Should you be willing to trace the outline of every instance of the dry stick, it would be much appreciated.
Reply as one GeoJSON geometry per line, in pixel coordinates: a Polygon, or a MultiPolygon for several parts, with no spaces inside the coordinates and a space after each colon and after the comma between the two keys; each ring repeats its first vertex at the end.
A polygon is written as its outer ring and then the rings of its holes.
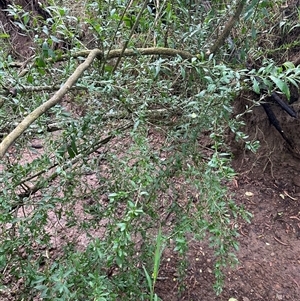
{"type": "MultiPolygon", "coordinates": [[[[115,49],[108,52],[102,52],[102,55],[98,55],[104,58],[104,56],[106,60],[119,57],[122,53],[124,57],[125,56],[137,56],[138,54],[143,55],[161,55],[174,56],[178,55],[185,59],[189,59],[197,57],[186,51],[178,50],[170,48],[160,47],[151,47],[147,48],[126,49],[123,53],[121,49],[115,49]]],[[[51,62],[56,62],[63,61],[70,58],[74,58],[85,57],[89,55],[93,50],[80,50],[82,51],[75,52],[67,55],[63,55],[56,59],[49,58],[48,61],[51,62]]],[[[8,65],[14,67],[21,67],[18,62],[14,62],[8,65]]]]}
{"type": "MultiPolygon", "coordinates": [[[[174,56],[178,55],[185,59],[190,59],[195,57],[196,59],[196,56],[186,51],[179,50],[170,48],[160,47],[151,47],[149,48],[145,48],[127,49],[123,52],[122,53],[122,49],[116,49],[112,50],[108,53],[102,53],[102,56],[108,59],[116,58],[123,54],[123,56],[127,56],[148,55],[159,55],[174,56]]],[[[59,61],[63,60],[70,57],[75,58],[88,56],[92,50],[81,50],[83,51],[76,52],[68,56],[65,55],[61,56],[59,61]]]]}
{"type": "Polygon", "coordinates": [[[211,48],[210,51],[210,53],[214,53],[218,51],[216,50],[219,50],[224,43],[224,42],[229,35],[231,31],[235,24],[238,20],[246,3],[246,0],[241,0],[238,5],[235,13],[226,25],[222,33],[211,48]]]}
{"type": "Polygon", "coordinates": [[[197,57],[185,51],[168,48],[160,47],[153,47],[151,48],[144,48],[130,49],[126,49],[123,53],[121,49],[112,50],[107,56],[108,60],[109,59],[121,56],[128,56],[147,55],[157,55],[176,56],[178,55],[185,59],[191,59],[195,57],[197,57]]]}
{"type": "MultiPolygon", "coordinates": [[[[1,93],[0,91],[0,96],[3,95],[10,95],[15,96],[19,93],[34,92],[49,91],[53,92],[58,90],[62,87],[58,85],[48,86],[25,86],[21,85],[22,88],[15,88],[15,87],[8,89],[9,88],[4,88],[5,91],[1,93]]],[[[75,91],[82,91],[80,90],[88,91],[88,88],[83,86],[74,86],[70,88],[70,90],[75,91]]],[[[3,104],[4,102],[4,99],[2,104],[1,99],[0,100],[0,109],[3,104]]]]}

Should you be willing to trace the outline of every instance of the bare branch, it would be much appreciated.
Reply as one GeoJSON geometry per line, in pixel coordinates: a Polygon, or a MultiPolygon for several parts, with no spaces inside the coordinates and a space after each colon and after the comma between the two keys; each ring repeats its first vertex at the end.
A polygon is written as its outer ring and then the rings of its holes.
{"type": "Polygon", "coordinates": [[[223,31],[219,37],[215,42],[213,46],[211,47],[210,52],[210,53],[214,53],[217,52],[224,43],[224,42],[229,35],[236,22],[237,22],[239,18],[246,3],[246,0],[241,0],[238,5],[235,13],[228,22],[225,27],[223,31]]]}

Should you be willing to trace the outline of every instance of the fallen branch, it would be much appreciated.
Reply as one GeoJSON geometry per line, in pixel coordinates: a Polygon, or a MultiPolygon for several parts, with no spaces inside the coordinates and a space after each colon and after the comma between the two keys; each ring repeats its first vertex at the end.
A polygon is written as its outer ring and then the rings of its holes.
{"type": "Polygon", "coordinates": [[[75,84],[79,78],[83,73],[92,63],[97,56],[101,55],[101,51],[97,49],[93,49],[89,54],[86,60],[76,68],[75,72],[71,75],[63,86],[47,101],[37,108],[27,116],[25,117],[23,121],[19,123],[17,127],[9,134],[5,137],[0,145],[0,158],[2,158],[10,146],[29,126],[42,115],[51,108],[56,105],[71,88],[75,84]]]}
{"type": "MultiPolygon", "coordinates": [[[[190,59],[197,56],[186,51],[169,48],[159,47],[151,47],[149,48],[145,48],[127,49],[123,52],[122,49],[114,49],[107,52],[102,52],[98,49],[97,57],[98,59],[103,60],[103,59],[107,60],[120,57],[120,56],[125,57],[137,56],[142,55],[162,55],[175,57],[173,56],[179,56],[185,59],[190,59]]],[[[76,52],[62,55],[58,58],[50,58],[46,61],[51,62],[56,62],[63,61],[68,59],[73,58],[87,57],[93,50],[83,50],[76,52]]],[[[23,68],[25,63],[27,64],[27,60],[26,63],[18,62],[11,62],[9,65],[10,67],[23,68]]],[[[31,66],[27,69],[23,69],[18,75],[20,77],[24,76],[28,71],[31,66]]],[[[35,60],[31,58],[31,62],[35,60]]]]}
{"type": "MultiPolygon", "coordinates": [[[[91,65],[95,58],[103,59],[103,52],[98,49],[89,50],[81,51],[76,54],[79,56],[87,56],[86,60],[81,64],[77,67],[73,74],[69,77],[65,83],[51,98],[25,117],[23,121],[19,123],[15,129],[11,133],[6,136],[0,145],[0,159],[4,156],[8,149],[17,138],[36,120],[42,115],[59,102],[63,97],[72,87],[77,81],[86,69],[91,65]]],[[[126,56],[153,55],[180,56],[185,59],[190,59],[194,57],[193,55],[188,52],[183,51],[174,49],[164,48],[139,48],[137,49],[126,49],[123,53],[122,49],[111,50],[107,55],[106,59],[109,59],[117,57],[121,55],[126,56]]]]}
{"type": "MultiPolygon", "coordinates": [[[[145,48],[127,49],[123,52],[122,53],[122,49],[115,49],[111,50],[108,54],[107,52],[104,53],[99,50],[98,49],[99,53],[98,52],[97,56],[99,59],[104,58],[107,60],[119,57],[121,55],[124,57],[136,56],[141,55],[157,55],[176,56],[180,56],[185,59],[190,59],[197,56],[195,56],[190,53],[186,51],[169,48],[159,47],[152,47],[148,48],[145,48]]],[[[89,55],[93,50],[84,50],[73,53],[73,54],[63,55],[59,58],[59,62],[61,60],[69,59],[70,57],[74,58],[85,57],[89,55]]]]}

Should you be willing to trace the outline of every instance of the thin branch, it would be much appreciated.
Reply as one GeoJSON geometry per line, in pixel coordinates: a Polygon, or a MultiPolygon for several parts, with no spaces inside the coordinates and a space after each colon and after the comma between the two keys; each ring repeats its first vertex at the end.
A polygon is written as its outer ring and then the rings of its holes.
{"type": "Polygon", "coordinates": [[[228,22],[225,27],[223,31],[219,37],[215,42],[213,46],[211,47],[210,52],[210,53],[214,53],[218,51],[223,45],[226,39],[229,35],[236,22],[238,21],[244,7],[247,1],[245,0],[241,0],[238,5],[235,13],[228,22]]]}
{"type": "Polygon", "coordinates": [[[129,36],[125,42],[117,61],[112,71],[113,74],[116,70],[127,47],[129,42],[135,31],[139,23],[139,21],[141,17],[143,12],[147,6],[148,2],[148,0],[145,0],[143,6],[140,11],[133,26],[129,35],[129,36]]]}
{"type": "MultiPolygon", "coordinates": [[[[33,92],[50,91],[56,91],[60,89],[62,87],[58,85],[53,85],[55,86],[22,86],[22,88],[20,88],[19,87],[18,92],[33,92]]],[[[75,91],[82,90],[87,91],[88,89],[87,87],[81,86],[73,86],[68,90],[77,90],[75,91]]]]}
{"type": "MultiPolygon", "coordinates": [[[[97,58],[101,60],[107,60],[120,57],[120,56],[124,57],[128,57],[142,55],[153,55],[180,56],[185,59],[190,59],[196,57],[190,53],[185,51],[168,48],[160,47],[152,47],[150,48],[146,48],[126,49],[123,53],[121,49],[116,49],[104,52],[98,49],[99,53],[97,54],[97,58]]],[[[63,55],[58,58],[50,58],[46,61],[53,62],[57,62],[66,60],[72,58],[80,58],[88,56],[92,50],[82,50],[77,52],[70,54],[63,55]]],[[[24,67],[24,63],[13,62],[8,65],[11,67],[24,67]]],[[[31,67],[31,64],[27,69],[23,69],[18,76],[22,77],[26,75],[31,67]]]]}
{"type": "MultiPolygon", "coordinates": [[[[123,56],[130,57],[128,56],[149,55],[157,55],[176,56],[180,56],[184,59],[190,59],[197,56],[195,56],[190,53],[185,51],[168,48],[160,47],[155,47],[151,48],[144,48],[130,49],[126,49],[123,54],[123,56]]],[[[117,57],[121,55],[122,50],[118,49],[114,50],[113,50],[108,54],[107,59],[111,59],[117,57]]]]}

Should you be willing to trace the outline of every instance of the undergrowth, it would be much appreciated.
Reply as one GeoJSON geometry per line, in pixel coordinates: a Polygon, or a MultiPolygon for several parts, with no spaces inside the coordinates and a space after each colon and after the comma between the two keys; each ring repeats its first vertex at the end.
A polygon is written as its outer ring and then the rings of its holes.
{"type": "MultiPolygon", "coordinates": [[[[226,186],[236,175],[231,166],[231,152],[226,143],[226,134],[231,130],[253,152],[259,146],[239,130],[241,122],[232,117],[232,102],[243,88],[260,92],[262,81],[272,91],[274,85],[287,95],[289,90],[282,80],[288,77],[291,84],[297,84],[298,69],[291,65],[286,65],[292,72],[270,66],[256,72],[234,67],[244,63],[249,44],[238,38],[224,46],[224,53],[216,57],[203,52],[213,41],[217,24],[226,22],[232,4],[217,5],[216,1],[206,8],[179,1],[162,1],[155,13],[146,8],[141,15],[136,31],[131,32],[142,4],[129,6],[125,1],[87,1],[84,8],[71,15],[72,9],[53,5],[45,8],[51,17],[35,30],[31,25],[41,22],[20,7],[8,7],[7,11],[14,21],[30,38],[36,54],[21,77],[12,55],[2,51],[0,58],[0,83],[5,88],[0,115],[0,131],[4,137],[35,108],[46,101],[73,72],[83,57],[71,55],[82,49],[96,47],[106,51],[122,47],[126,42],[129,48],[160,46],[189,50],[195,58],[185,60],[180,57],[150,56],[123,57],[115,69],[116,60],[98,60],[88,69],[61,103],[43,114],[17,141],[1,160],[0,198],[1,222],[0,268],[2,273],[1,294],[9,296],[17,283],[17,299],[76,300],[159,300],[155,290],[160,264],[165,249],[172,250],[184,264],[188,264],[187,252],[191,241],[207,239],[215,255],[215,291],[220,294],[224,281],[223,268],[237,263],[237,230],[233,225],[241,220],[250,221],[250,214],[236,204],[226,186]],[[237,52],[236,45],[244,45],[241,52],[237,52]],[[17,94],[9,92],[11,86],[17,89],[17,94]],[[201,143],[204,135],[209,143],[201,143]]],[[[245,29],[249,21],[261,17],[255,5],[249,5],[241,21],[243,32],[255,41],[256,36],[245,29]]],[[[271,2],[263,1],[266,8],[271,2]]],[[[184,280],[184,267],[180,273],[184,280]]]]}

